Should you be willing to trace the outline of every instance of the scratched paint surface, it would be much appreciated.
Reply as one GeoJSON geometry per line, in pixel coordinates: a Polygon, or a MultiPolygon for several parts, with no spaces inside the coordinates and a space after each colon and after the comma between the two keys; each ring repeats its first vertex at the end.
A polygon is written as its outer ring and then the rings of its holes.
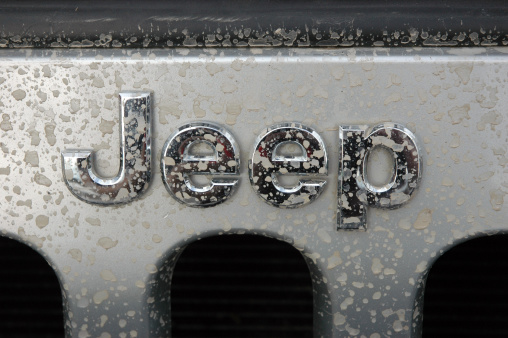
{"type": "MultiPolygon", "coordinates": [[[[49,260],[60,279],[65,294],[67,335],[78,337],[127,337],[166,336],[170,330],[169,275],[179,253],[191,242],[206,236],[250,233],[282,239],[301,251],[311,270],[316,295],[315,336],[405,336],[417,332],[421,321],[421,284],[433,261],[451,245],[475,236],[505,232],[508,213],[508,117],[504,109],[508,104],[508,48],[473,49],[406,49],[284,50],[257,49],[235,50],[209,49],[140,51],[130,50],[0,50],[0,229],[3,234],[33,246],[49,260]],[[321,195],[313,202],[296,209],[278,209],[264,202],[251,187],[246,164],[240,167],[236,191],[225,203],[199,210],[177,202],[165,189],[158,166],[154,166],[151,185],[142,197],[126,205],[104,207],[88,204],[73,196],[64,183],[59,153],[67,148],[91,148],[97,151],[97,173],[112,178],[118,171],[118,92],[139,90],[153,92],[153,160],[159,164],[163,144],[172,133],[186,123],[209,121],[227,128],[236,139],[241,163],[248,163],[257,138],[268,126],[285,122],[299,122],[314,129],[323,139],[328,155],[328,173],[320,178],[327,182],[321,195]],[[339,125],[375,125],[385,122],[401,123],[414,133],[422,148],[422,179],[417,192],[407,204],[396,210],[368,209],[368,228],[366,232],[336,231],[339,125]]],[[[381,175],[390,168],[381,162],[377,167],[381,175]]]]}

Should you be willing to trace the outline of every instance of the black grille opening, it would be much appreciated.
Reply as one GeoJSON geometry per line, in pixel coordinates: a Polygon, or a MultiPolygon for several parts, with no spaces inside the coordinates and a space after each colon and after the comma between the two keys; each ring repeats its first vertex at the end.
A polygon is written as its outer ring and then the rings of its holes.
{"type": "Polygon", "coordinates": [[[431,269],[427,280],[424,297],[423,324],[423,337],[508,337],[508,236],[503,235],[484,237],[468,241],[453,248],[438,259],[431,269]]]}
{"type": "Polygon", "coordinates": [[[64,337],[64,322],[61,291],[58,280],[53,270],[42,256],[27,246],[11,239],[0,237],[0,337],[30,338],[37,337],[64,337]]]}
{"type": "Polygon", "coordinates": [[[172,337],[186,337],[312,337],[313,308],[312,283],[308,268],[301,254],[289,244],[274,239],[249,235],[230,235],[213,237],[195,242],[187,247],[177,262],[172,279],[171,294],[172,337]]]}

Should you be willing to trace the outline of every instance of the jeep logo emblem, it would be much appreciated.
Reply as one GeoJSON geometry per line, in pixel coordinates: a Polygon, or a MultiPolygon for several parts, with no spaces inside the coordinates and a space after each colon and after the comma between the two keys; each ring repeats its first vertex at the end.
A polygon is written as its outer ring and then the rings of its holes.
{"type": "MultiPolygon", "coordinates": [[[[417,187],[421,177],[421,161],[416,136],[401,124],[387,122],[372,127],[353,125],[339,126],[339,163],[337,205],[337,229],[366,230],[366,206],[391,209],[399,207],[409,200],[417,187]],[[371,150],[377,147],[382,147],[389,150],[394,159],[393,175],[388,183],[379,188],[369,183],[366,166],[371,150]]],[[[171,196],[181,203],[193,207],[212,207],[225,201],[231,197],[239,183],[240,161],[240,150],[232,134],[220,125],[208,122],[184,124],[171,135],[163,146],[160,163],[163,183],[171,196]],[[206,184],[194,184],[192,177],[205,176],[210,178],[206,184]],[[208,148],[208,153],[203,154],[195,149],[208,148]]],[[[248,165],[250,182],[257,195],[267,203],[280,208],[297,208],[313,202],[319,197],[326,183],[328,157],[324,142],[318,132],[307,126],[297,123],[282,123],[268,127],[256,139],[248,165]],[[298,178],[297,184],[289,187],[281,182],[282,177],[292,175],[298,178]],[[298,150],[296,155],[288,155],[281,151],[286,145],[298,150]]],[[[64,177],[67,186],[76,197],[88,203],[104,205],[126,204],[139,197],[147,190],[152,177],[151,154],[151,94],[147,92],[120,92],[120,169],[114,178],[104,178],[95,174],[93,150],[66,150],[61,154],[64,177]]]]}

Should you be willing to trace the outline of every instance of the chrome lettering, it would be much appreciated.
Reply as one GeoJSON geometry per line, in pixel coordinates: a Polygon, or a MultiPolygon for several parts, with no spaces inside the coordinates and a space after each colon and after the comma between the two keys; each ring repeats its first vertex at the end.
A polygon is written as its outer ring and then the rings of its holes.
{"type": "Polygon", "coordinates": [[[402,125],[393,123],[384,123],[374,127],[371,132],[366,135],[367,126],[340,126],[339,177],[337,229],[356,230],[366,230],[366,206],[393,209],[399,207],[409,200],[417,187],[421,176],[421,159],[414,134],[402,125]],[[391,152],[394,158],[394,166],[393,175],[389,183],[381,187],[373,186],[367,179],[366,165],[370,152],[376,147],[383,147],[391,152]]]}
{"type": "Polygon", "coordinates": [[[94,169],[94,154],[92,150],[78,149],[71,149],[63,151],[61,155],[65,181],[67,186],[74,195],[85,202],[103,205],[125,204],[141,196],[148,188],[151,178],[151,127],[150,123],[151,107],[151,94],[147,92],[125,92],[119,94],[120,100],[120,167],[117,175],[112,178],[104,178],[97,175],[94,169]]]}
{"type": "Polygon", "coordinates": [[[256,140],[253,154],[249,164],[249,173],[251,184],[258,195],[268,203],[281,208],[296,208],[311,203],[322,193],[326,180],[300,178],[295,186],[288,187],[281,184],[280,179],[285,175],[296,175],[300,177],[312,176],[327,176],[327,155],[324,144],[319,134],[310,128],[297,123],[284,123],[269,127],[256,140]],[[281,154],[279,151],[284,145],[294,145],[301,150],[300,155],[294,156],[281,154]]]}
{"type": "Polygon", "coordinates": [[[232,135],[220,126],[210,123],[191,123],[181,127],[167,139],[162,151],[161,164],[162,179],[166,188],[175,199],[184,204],[195,207],[210,207],[223,202],[233,193],[239,179],[227,178],[217,178],[213,176],[238,175],[240,165],[239,150],[232,135]],[[212,154],[201,155],[192,153],[192,148],[200,144],[211,148],[212,154]],[[211,177],[204,185],[199,186],[192,181],[193,175],[206,175],[211,177]]]}

